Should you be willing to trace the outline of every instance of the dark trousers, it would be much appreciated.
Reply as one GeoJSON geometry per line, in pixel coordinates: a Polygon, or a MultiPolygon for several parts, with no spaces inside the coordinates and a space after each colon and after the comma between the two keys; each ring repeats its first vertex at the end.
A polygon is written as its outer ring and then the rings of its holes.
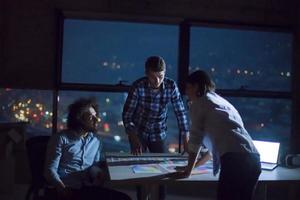
{"type": "MultiPolygon", "coordinates": [[[[158,153],[166,153],[166,149],[164,141],[165,140],[161,141],[157,141],[153,142],[149,141],[141,140],[143,147],[143,152],[158,153]]],[[[166,195],[166,191],[165,186],[161,185],[159,185],[159,200],[164,200],[166,195]]],[[[137,199],[140,200],[142,199],[141,190],[143,189],[139,186],[137,186],[137,199]]]]}
{"type": "Polygon", "coordinates": [[[258,154],[250,153],[225,153],[221,158],[221,168],[218,186],[217,197],[218,200],[250,200],[252,199],[261,170],[260,159],[258,154]]]}
{"type": "Polygon", "coordinates": [[[64,193],[58,192],[54,189],[48,191],[48,195],[46,192],[47,197],[50,197],[46,199],[57,200],[97,200],[101,199],[112,200],[131,200],[131,198],[127,195],[121,192],[114,190],[106,188],[92,186],[94,187],[84,187],[80,189],[72,189],[68,188],[64,193]]]}

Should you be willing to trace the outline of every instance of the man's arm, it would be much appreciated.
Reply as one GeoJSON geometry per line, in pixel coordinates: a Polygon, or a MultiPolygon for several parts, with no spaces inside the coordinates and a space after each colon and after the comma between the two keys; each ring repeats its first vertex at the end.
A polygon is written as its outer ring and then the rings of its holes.
{"type": "Polygon", "coordinates": [[[201,156],[200,159],[197,160],[195,164],[195,167],[197,167],[205,164],[207,161],[211,159],[211,155],[209,151],[201,153],[203,152],[200,151],[201,156]]]}
{"type": "Polygon", "coordinates": [[[138,101],[138,95],[137,88],[134,86],[133,85],[129,92],[123,108],[122,117],[126,133],[129,134],[135,131],[135,126],[133,122],[134,112],[135,112],[138,101]]]}
{"type": "Polygon", "coordinates": [[[133,122],[134,113],[136,109],[136,107],[138,103],[138,96],[137,87],[133,86],[132,87],[130,91],[129,90],[128,96],[124,105],[123,110],[122,117],[126,133],[127,133],[129,140],[131,148],[131,153],[135,155],[138,155],[142,153],[142,146],[137,136],[136,132],[136,128],[133,122]]]}
{"type": "Polygon", "coordinates": [[[196,108],[191,107],[190,113],[190,117],[192,121],[191,126],[191,131],[190,138],[188,144],[188,165],[184,167],[178,167],[177,170],[181,172],[175,173],[175,177],[178,178],[183,178],[188,177],[191,175],[192,169],[196,166],[198,166],[205,163],[206,161],[210,159],[210,155],[207,149],[206,153],[203,152],[204,126],[204,118],[203,109],[199,110],[196,108]],[[200,159],[200,160],[196,162],[199,153],[204,153],[200,159]]]}
{"type": "Polygon", "coordinates": [[[103,151],[102,153],[103,147],[102,143],[99,137],[99,143],[98,150],[96,154],[94,159],[94,163],[88,170],[91,181],[94,185],[102,185],[108,178],[108,174],[105,159],[103,151]]]}
{"type": "Polygon", "coordinates": [[[187,117],[187,113],[181,96],[178,88],[175,82],[173,87],[174,87],[171,100],[172,104],[177,120],[178,125],[180,132],[180,133],[183,137],[184,151],[187,151],[187,145],[189,138],[189,121],[187,117]]]}
{"type": "Polygon", "coordinates": [[[47,181],[58,189],[62,191],[65,187],[64,183],[62,181],[57,173],[60,160],[60,159],[62,155],[62,147],[63,141],[60,135],[52,135],[52,136],[49,141],[47,148],[47,152],[45,166],[44,175],[47,181]]]}

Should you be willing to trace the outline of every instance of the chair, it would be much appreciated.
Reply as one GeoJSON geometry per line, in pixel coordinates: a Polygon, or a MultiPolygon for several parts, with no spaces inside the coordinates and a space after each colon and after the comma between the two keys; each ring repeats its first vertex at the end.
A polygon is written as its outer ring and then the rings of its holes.
{"type": "Polygon", "coordinates": [[[42,194],[42,193],[46,187],[46,181],[43,175],[45,159],[46,156],[47,146],[50,136],[38,136],[30,138],[26,142],[26,146],[29,163],[29,167],[31,172],[32,181],[26,195],[26,200],[31,200],[29,199],[38,200],[45,199],[42,194]]]}

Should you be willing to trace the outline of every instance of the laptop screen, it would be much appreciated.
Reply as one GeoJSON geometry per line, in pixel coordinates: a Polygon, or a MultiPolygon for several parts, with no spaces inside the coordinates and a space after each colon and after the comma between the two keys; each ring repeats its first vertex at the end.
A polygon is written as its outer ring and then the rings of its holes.
{"type": "Polygon", "coordinates": [[[253,142],[258,151],[260,155],[260,158],[261,162],[276,163],[277,163],[278,156],[280,144],[281,143],[275,142],[261,141],[253,140],[253,142]]]}

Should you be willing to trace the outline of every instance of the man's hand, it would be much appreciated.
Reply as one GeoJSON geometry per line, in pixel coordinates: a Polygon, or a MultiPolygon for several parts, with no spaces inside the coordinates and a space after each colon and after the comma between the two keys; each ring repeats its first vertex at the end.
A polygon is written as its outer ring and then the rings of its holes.
{"type": "Polygon", "coordinates": [[[179,179],[186,178],[190,177],[191,173],[192,170],[187,166],[179,166],[175,167],[176,172],[170,174],[170,177],[175,179],[179,179]]]}
{"type": "Polygon", "coordinates": [[[137,135],[133,133],[132,133],[128,135],[129,140],[131,149],[131,153],[134,155],[141,155],[142,153],[142,145],[137,135]]]}
{"type": "Polygon", "coordinates": [[[182,155],[185,153],[190,153],[188,152],[188,148],[189,136],[188,135],[190,134],[185,134],[183,137],[183,150],[182,155]]]}
{"type": "Polygon", "coordinates": [[[89,174],[93,184],[94,185],[100,186],[104,184],[104,182],[108,179],[107,175],[106,170],[101,169],[98,165],[93,165],[95,166],[90,167],[89,172],[89,174]]]}
{"type": "Polygon", "coordinates": [[[189,152],[188,161],[188,165],[186,166],[179,166],[175,167],[175,170],[178,172],[175,172],[171,174],[170,173],[171,178],[179,179],[182,178],[188,178],[190,176],[195,165],[196,159],[198,155],[197,153],[189,152]]]}

